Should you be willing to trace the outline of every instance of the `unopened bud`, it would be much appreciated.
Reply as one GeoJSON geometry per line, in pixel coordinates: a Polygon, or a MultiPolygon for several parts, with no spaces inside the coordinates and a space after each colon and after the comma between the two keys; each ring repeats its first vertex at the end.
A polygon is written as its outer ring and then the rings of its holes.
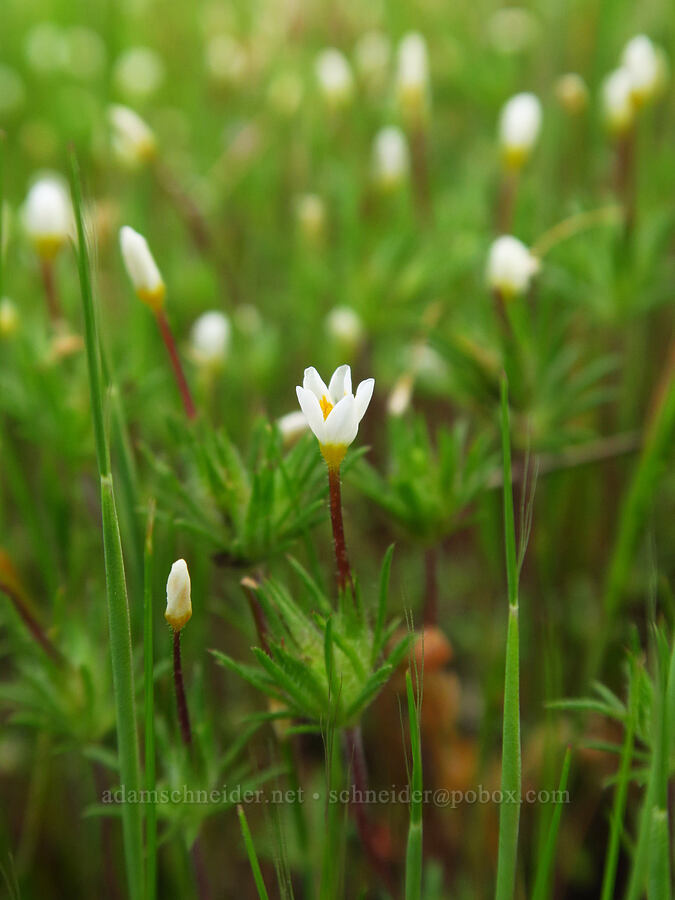
{"type": "Polygon", "coordinates": [[[504,300],[508,300],[526,291],[532,278],[539,269],[539,261],[531,252],[528,247],[515,237],[508,235],[503,235],[496,239],[491,246],[488,259],[486,276],[489,287],[500,295],[504,300]]]}
{"type": "Polygon", "coordinates": [[[416,124],[423,120],[428,111],[429,99],[429,71],[427,45],[423,36],[415,31],[405,35],[399,44],[396,83],[397,96],[402,115],[410,124],[416,124]]]}
{"type": "Polygon", "coordinates": [[[122,163],[130,167],[136,167],[151,160],[156,156],[157,148],[155,135],[145,121],[133,110],[123,105],[115,104],[108,109],[108,116],[112,131],[112,143],[114,152],[122,163]]]}
{"type": "Polygon", "coordinates": [[[51,259],[56,255],[73,231],[73,216],[71,202],[65,186],[57,177],[47,176],[37,181],[30,189],[23,208],[23,222],[25,230],[40,257],[44,259],[51,259]]]}
{"type": "Polygon", "coordinates": [[[575,73],[567,73],[558,79],[555,86],[555,91],[556,97],[562,108],[570,115],[577,115],[583,112],[587,108],[588,102],[588,89],[584,80],[581,76],[575,73]]]}
{"type": "Polygon", "coordinates": [[[499,122],[499,138],[504,162],[510,168],[519,169],[529,157],[538,137],[541,125],[541,105],[539,100],[533,93],[523,92],[512,97],[506,102],[501,111],[499,122]]]}
{"type": "Polygon", "coordinates": [[[173,563],[167,582],[167,605],[165,615],[166,620],[175,632],[180,631],[192,616],[191,593],[191,583],[187,565],[184,559],[179,559],[173,563]]]}
{"type": "Polygon", "coordinates": [[[316,63],[316,75],[320,90],[325,100],[333,108],[340,108],[346,106],[352,99],[354,85],[352,72],[346,57],[338,49],[330,48],[323,51],[319,56],[316,63]]]}
{"type": "Polygon", "coordinates": [[[120,244],[122,256],[127,272],[138,297],[156,313],[164,307],[166,289],[162,278],[145,238],[129,226],[123,226],[120,230],[120,244]]]}
{"type": "Polygon", "coordinates": [[[225,314],[219,311],[211,311],[203,314],[194,323],[191,333],[191,344],[195,360],[198,364],[211,368],[220,368],[225,361],[229,347],[231,332],[231,328],[229,320],[225,314]]]}
{"type": "Polygon", "coordinates": [[[410,163],[408,145],[404,134],[398,127],[390,126],[380,130],[375,139],[373,153],[373,167],[374,177],[379,186],[384,190],[392,190],[399,186],[407,177],[410,163]]]}

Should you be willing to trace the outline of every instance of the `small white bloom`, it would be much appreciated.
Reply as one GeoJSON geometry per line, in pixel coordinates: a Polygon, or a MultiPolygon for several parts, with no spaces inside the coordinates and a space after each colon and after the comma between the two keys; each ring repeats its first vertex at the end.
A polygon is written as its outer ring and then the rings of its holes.
{"type": "Polygon", "coordinates": [[[218,368],[225,362],[230,343],[231,329],[228,317],[220,311],[211,311],[203,314],[196,320],[192,327],[191,338],[192,349],[197,362],[207,367],[218,368]]]}
{"type": "Polygon", "coordinates": [[[538,137],[541,125],[542,114],[540,101],[533,93],[524,92],[513,96],[502,107],[499,120],[499,139],[505,161],[510,167],[520,167],[530,155],[538,137]]]}
{"type": "Polygon", "coordinates": [[[403,415],[409,407],[411,401],[414,382],[413,374],[409,373],[403,373],[396,381],[387,401],[387,409],[389,414],[394,417],[399,417],[403,415]]]}
{"type": "Polygon", "coordinates": [[[418,121],[426,114],[428,103],[429,69],[427,46],[424,38],[419,32],[409,32],[401,40],[398,47],[398,59],[396,81],[396,86],[398,101],[404,117],[411,121],[418,121]]]}
{"type": "Polygon", "coordinates": [[[355,396],[352,392],[351,371],[349,365],[342,365],[336,369],[327,387],[314,367],[305,369],[303,387],[297,386],[296,391],[300,406],[312,431],[319,441],[321,452],[329,468],[337,469],[344,458],[348,447],[356,437],[359,424],[365,413],[372,397],[375,382],[373,378],[366,379],[359,384],[355,396]]]}
{"type": "Polygon", "coordinates": [[[352,98],[354,85],[352,72],[349,63],[343,53],[334,48],[329,48],[321,52],[316,62],[316,76],[322,94],[329,105],[336,108],[346,106],[352,98]]]}
{"type": "Polygon", "coordinates": [[[539,261],[522,242],[513,236],[503,235],[496,239],[490,248],[487,266],[487,282],[491,289],[497,292],[506,300],[526,291],[532,278],[539,269],[539,261]]]}
{"type": "Polygon", "coordinates": [[[280,433],[285,444],[289,444],[302,435],[309,427],[309,425],[304,413],[300,409],[286,414],[276,421],[276,425],[280,433]]]}
{"type": "Polygon", "coordinates": [[[25,230],[40,256],[46,259],[52,258],[66,241],[73,231],[73,214],[69,194],[64,184],[58,177],[49,175],[37,180],[30,189],[23,207],[23,222],[25,230]]]}
{"type": "Polygon", "coordinates": [[[557,80],[555,86],[555,92],[558,101],[565,111],[571,115],[575,115],[584,111],[588,104],[588,89],[584,80],[581,76],[575,73],[566,73],[557,80]]]}
{"type": "Polygon", "coordinates": [[[19,315],[15,304],[7,297],[0,298],[0,338],[6,338],[10,337],[17,331],[19,324],[19,315]]]}
{"type": "Polygon", "coordinates": [[[120,230],[120,246],[123,259],[127,272],[138,297],[152,309],[156,312],[163,308],[166,290],[164,282],[145,238],[129,226],[123,226],[120,230]]]}
{"type": "Polygon", "coordinates": [[[651,99],[657,92],[660,85],[662,70],[662,63],[657,50],[649,38],[642,34],[632,38],[625,47],[621,59],[622,67],[628,71],[631,81],[631,94],[635,103],[639,106],[651,99]]]}
{"type": "Polygon", "coordinates": [[[362,320],[356,311],[346,306],[338,306],[333,308],[326,318],[326,327],[329,334],[336,340],[348,348],[355,348],[361,342],[364,332],[362,320]]]}
{"type": "Polygon", "coordinates": [[[407,176],[409,169],[409,154],[408,145],[404,134],[398,127],[390,126],[380,130],[375,138],[373,152],[373,167],[375,179],[382,188],[391,189],[399,185],[407,176]]]}
{"type": "Polygon", "coordinates": [[[360,77],[369,90],[376,90],[383,86],[386,81],[391,61],[392,50],[390,41],[387,35],[378,31],[370,31],[363,34],[356,43],[354,54],[355,66],[360,77]]]}
{"type": "Polygon", "coordinates": [[[112,131],[112,138],[113,148],[118,158],[125,164],[133,167],[148,161],[155,156],[157,147],[154,133],[144,120],[133,110],[123,105],[116,104],[109,107],[108,116],[112,131]]]}
{"type": "Polygon", "coordinates": [[[184,559],[179,559],[173,563],[167,582],[167,604],[165,614],[165,618],[174,631],[180,631],[190,618],[192,614],[191,593],[191,583],[187,565],[184,559]]]}
{"type": "Polygon", "coordinates": [[[619,135],[631,128],[635,118],[635,108],[633,100],[633,82],[630,74],[624,66],[613,71],[604,81],[602,87],[602,98],[605,119],[609,130],[619,135]]]}

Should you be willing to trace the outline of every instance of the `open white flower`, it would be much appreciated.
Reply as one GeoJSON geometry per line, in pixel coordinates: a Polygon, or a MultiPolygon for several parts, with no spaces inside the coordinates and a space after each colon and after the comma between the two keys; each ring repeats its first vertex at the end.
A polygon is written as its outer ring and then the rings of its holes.
{"type": "Polygon", "coordinates": [[[496,239],[491,246],[488,259],[486,276],[488,284],[491,289],[499,293],[503,299],[508,300],[526,291],[532,278],[539,269],[539,261],[531,252],[528,247],[515,237],[508,235],[503,235],[496,239]]]}
{"type": "Polygon", "coordinates": [[[167,582],[167,604],[165,614],[165,618],[174,631],[180,631],[191,617],[192,613],[191,594],[191,583],[187,565],[184,559],[179,559],[173,563],[167,582]]]}
{"type": "Polygon", "coordinates": [[[48,175],[35,182],[29,191],[23,209],[23,222],[25,230],[39,255],[44,259],[52,259],[73,232],[73,215],[69,194],[63,182],[56,176],[48,175]]]}
{"type": "Polygon", "coordinates": [[[225,361],[230,344],[231,328],[228,317],[220,311],[210,311],[201,315],[194,323],[191,332],[191,344],[195,359],[199,364],[211,368],[219,368],[225,361]]]}
{"type": "Polygon", "coordinates": [[[164,282],[145,238],[129,226],[123,226],[120,230],[120,246],[123,259],[127,272],[139,299],[150,307],[154,312],[161,310],[164,304],[166,290],[164,282]]]}
{"type": "Polygon", "coordinates": [[[118,104],[109,106],[108,116],[112,131],[112,143],[114,151],[121,163],[130,167],[136,167],[154,158],[157,148],[155,135],[145,121],[131,108],[118,104]]]}
{"type": "Polygon", "coordinates": [[[627,131],[632,127],[635,116],[635,108],[633,100],[633,82],[628,69],[622,67],[615,70],[608,75],[602,86],[602,95],[604,116],[608,129],[618,135],[627,131]]]}
{"type": "Polygon", "coordinates": [[[305,368],[303,387],[297,386],[296,391],[300,406],[312,431],[319,441],[321,452],[329,468],[334,471],[340,466],[348,447],[356,437],[359,424],[365,413],[372,397],[375,382],[373,378],[366,379],[359,384],[355,396],[352,392],[351,370],[349,365],[342,365],[336,369],[327,387],[314,367],[305,368]]]}
{"type": "Polygon", "coordinates": [[[641,106],[655,96],[660,86],[663,73],[663,65],[659,53],[649,38],[645,34],[634,36],[625,46],[622,56],[622,65],[630,75],[631,83],[631,96],[636,105],[641,106]]]}
{"type": "Polygon", "coordinates": [[[538,137],[541,126],[541,105],[539,100],[533,93],[524,92],[515,95],[508,100],[502,108],[499,120],[499,138],[505,162],[511,167],[518,168],[525,162],[530,155],[538,137]]]}
{"type": "Polygon", "coordinates": [[[316,75],[321,92],[329,105],[336,108],[347,105],[352,98],[354,83],[352,72],[349,63],[344,54],[334,48],[329,48],[321,52],[316,62],[316,75]]]}

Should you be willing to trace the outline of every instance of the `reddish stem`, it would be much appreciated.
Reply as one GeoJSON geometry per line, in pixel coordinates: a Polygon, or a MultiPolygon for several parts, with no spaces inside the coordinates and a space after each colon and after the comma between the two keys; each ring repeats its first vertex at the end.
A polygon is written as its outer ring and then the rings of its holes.
{"type": "Polygon", "coordinates": [[[157,323],[169,355],[176,380],[181,396],[186,414],[190,420],[196,418],[196,410],[177,350],[174,338],[164,310],[161,309],[156,312],[157,323]]]}
{"type": "Polygon", "coordinates": [[[496,228],[498,234],[507,234],[511,233],[513,226],[513,222],[519,177],[517,171],[508,170],[503,173],[499,188],[499,192],[497,205],[496,228]]]}
{"type": "Polygon", "coordinates": [[[182,739],[185,746],[190,750],[192,746],[192,737],[188,710],[185,692],[182,672],[180,642],[180,631],[174,631],[173,638],[173,656],[174,678],[178,715],[182,739]]]}
{"type": "Polygon", "coordinates": [[[54,267],[54,263],[52,258],[41,258],[40,263],[40,268],[47,308],[50,318],[53,323],[58,321],[62,316],[61,307],[56,286],[54,267]]]}
{"type": "Polygon", "coordinates": [[[11,586],[0,581],[0,591],[5,593],[13,603],[18,614],[30,632],[33,637],[45,652],[55,663],[62,664],[64,661],[63,657],[59,651],[49,639],[46,634],[41,625],[34,616],[18,592],[14,590],[11,586]]]}
{"type": "Polygon", "coordinates": [[[341,490],[339,469],[330,467],[328,471],[329,479],[330,509],[337,569],[337,585],[340,592],[344,591],[348,584],[353,590],[353,584],[344,535],[341,498],[341,490]]]}

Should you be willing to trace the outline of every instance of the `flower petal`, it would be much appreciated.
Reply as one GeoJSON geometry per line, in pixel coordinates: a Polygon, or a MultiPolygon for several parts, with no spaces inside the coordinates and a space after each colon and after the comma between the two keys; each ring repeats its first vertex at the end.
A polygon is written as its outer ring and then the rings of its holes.
{"type": "Polygon", "coordinates": [[[323,396],[327,396],[329,392],[327,387],[321,378],[315,367],[307,367],[304,372],[303,388],[312,392],[319,401],[323,396]]]}
{"type": "Polygon", "coordinates": [[[375,381],[373,377],[361,382],[358,387],[355,398],[355,407],[357,424],[361,421],[369,405],[373,394],[375,381]]]}
{"type": "Polygon", "coordinates": [[[353,441],[358,431],[358,422],[355,411],[355,399],[351,393],[340,400],[329,414],[325,421],[325,431],[323,443],[349,446],[353,441]]]}
{"type": "Polygon", "coordinates": [[[333,374],[329,386],[329,392],[331,401],[336,404],[346,395],[352,393],[351,371],[350,366],[345,364],[338,367],[333,374]]]}
{"type": "Polygon", "coordinates": [[[296,392],[301,409],[313,433],[321,443],[325,442],[325,425],[322,411],[316,396],[312,391],[299,386],[296,386],[296,392]]]}

